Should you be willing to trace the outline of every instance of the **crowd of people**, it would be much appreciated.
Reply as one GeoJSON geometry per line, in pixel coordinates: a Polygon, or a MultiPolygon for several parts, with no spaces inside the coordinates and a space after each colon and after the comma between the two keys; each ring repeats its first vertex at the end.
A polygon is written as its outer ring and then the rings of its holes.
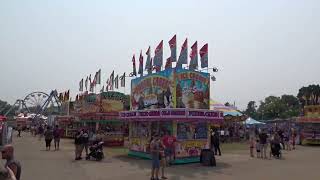
{"type": "Polygon", "coordinates": [[[273,158],[271,157],[281,158],[282,156],[281,150],[286,150],[290,151],[294,149],[295,149],[295,144],[297,134],[295,129],[285,128],[271,128],[268,133],[268,129],[259,129],[261,130],[256,129],[255,131],[251,131],[250,136],[249,142],[250,144],[250,156],[254,158],[254,148],[256,151],[256,157],[259,158],[268,159],[267,155],[268,147],[270,147],[269,154],[269,159],[273,158]]]}

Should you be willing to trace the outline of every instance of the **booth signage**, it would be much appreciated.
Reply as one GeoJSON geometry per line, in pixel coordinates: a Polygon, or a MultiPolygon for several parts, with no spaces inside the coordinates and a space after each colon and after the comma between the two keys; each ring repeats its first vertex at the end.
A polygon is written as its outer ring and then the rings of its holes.
{"type": "Polygon", "coordinates": [[[223,113],[219,112],[220,111],[204,110],[199,110],[179,109],[158,109],[160,110],[140,111],[134,111],[120,112],[120,117],[124,119],[143,118],[192,118],[211,119],[218,119],[223,118],[223,113]]]}

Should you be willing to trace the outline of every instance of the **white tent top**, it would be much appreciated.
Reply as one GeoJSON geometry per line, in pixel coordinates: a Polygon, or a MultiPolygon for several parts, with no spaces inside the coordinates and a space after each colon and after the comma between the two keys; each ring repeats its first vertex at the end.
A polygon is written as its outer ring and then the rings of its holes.
{"type": "Polygon", "coordinates": [[[260,122],[250,117],[246,119],[245,124],[250,125],[256,125],[261,124],[261,125],[266,123],[260,122]]]}

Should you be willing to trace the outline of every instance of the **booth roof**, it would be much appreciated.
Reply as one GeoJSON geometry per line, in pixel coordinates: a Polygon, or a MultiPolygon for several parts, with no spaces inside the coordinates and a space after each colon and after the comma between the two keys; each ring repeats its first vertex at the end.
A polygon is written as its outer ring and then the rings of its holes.
{"type": "Polygon", "coordinates": [[[222,111],[224,114],[224,116],[240,116],[244,115],[240,112],[239,111],[235,106],[226,106],[223,104],[219,102],[212,100],[210,100],[210,110],[222,111]]]}
{"type": "Polygon", "coordinates": [[[265,123],[258,121],[250,117],[246,119],[248,120],[245,121],[245,124],[250,125],[256,125],[261,124],[265,124],[265,123]]]}

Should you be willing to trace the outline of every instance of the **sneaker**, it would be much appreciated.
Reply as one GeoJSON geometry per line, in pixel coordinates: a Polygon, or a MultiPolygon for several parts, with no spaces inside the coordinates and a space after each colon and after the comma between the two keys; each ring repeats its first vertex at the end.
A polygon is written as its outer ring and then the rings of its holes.
{"type": "Polygon", "coordinates": [[[167,177],[163,176],[162,175],[161,179],[169,179],[167,177]]]}

